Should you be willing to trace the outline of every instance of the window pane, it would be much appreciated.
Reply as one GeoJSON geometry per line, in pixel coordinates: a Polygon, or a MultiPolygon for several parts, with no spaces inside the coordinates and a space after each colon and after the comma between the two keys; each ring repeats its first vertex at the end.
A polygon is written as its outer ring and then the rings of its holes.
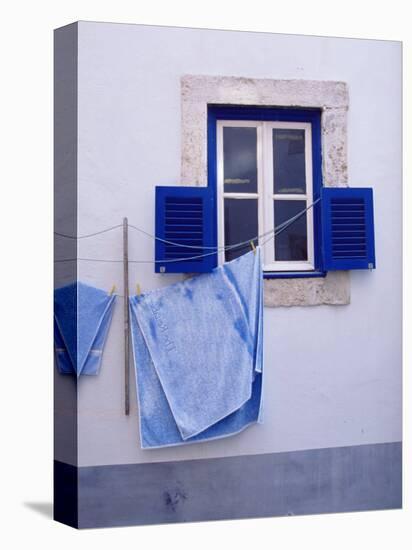
{"type": "Polygon", "coordinates": [[[289,194],[306,193],[305,162],[305,134],[304,130],[281,129],[273,129],[273,138],[274,190],[274,194],[289,193],[289,194]]]}
{"type": "Polygon", "coordinates": [[[253,193],[257,192],[257,129],[252,127],[223,127],[224,171],[224,192],[236,192],[253,193]]]}
{"type": "MultiPolygon", "coordinates": [[[[307,219],[306,212],[275,237],[275,260],[280,261],[306,261],[308,257],[307,254],[307,219]]],[[[275,227],[277,227],[283,222],[294,216],[306,208],[306,201],[296,200],[274,200],[274,213],[275,227]]]]}
{"type": "MultiPolygon", "coordinates": [[[[251,240],[258,235],[258,203],[257,199],[226,199],[224,201],[224,216],[225,246],[234,244],[248,240],[251,240]]],[[[226,261],[234,259],[251,250],[249,243],[243,246],[232,250],[225,251],[225,257],[226,261]]],[[[255,240],[255,245],[258,243],[255,240]]]]}

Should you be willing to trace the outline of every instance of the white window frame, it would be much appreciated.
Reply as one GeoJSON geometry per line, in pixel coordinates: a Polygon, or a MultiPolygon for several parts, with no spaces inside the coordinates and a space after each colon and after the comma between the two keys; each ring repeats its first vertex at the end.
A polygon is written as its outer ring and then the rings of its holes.
{"type": "MultiPolygon", "coordinates": [[[[299,200],[306,201],[306,205],[310,206],[313,201],[312,139],[310,123],[275,121],[223,120],[217,120],[217,175],[218,197],[218,227],[219,263],[225,262],[223,249],[225,245],[224,228],[224,198],[243,199],[258,199],[258,235],[264,234],[274,229],[274,200],[299,200]],[[223,127],[255,127],[257,131],[257,193],[224,192],[223,147],[223,127]],[[305,131],[305,152],[306,194],[273,194],[273,158],[272,129],[300,129],[305,131]]],[[[307,261],[275,261],[274,239],[270,239],[262,248],[263,258],[263,268],[265,272],[304,271],[311,271],[315,270],[314,261],[313,209],[309,208],[306,213],[307,231],[307,261]]]]}

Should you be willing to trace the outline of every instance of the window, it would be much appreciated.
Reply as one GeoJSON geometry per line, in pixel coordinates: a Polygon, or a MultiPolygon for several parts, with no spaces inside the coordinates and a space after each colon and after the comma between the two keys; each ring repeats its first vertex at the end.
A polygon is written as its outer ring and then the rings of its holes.
{"type": "MultiPolygon", "coordinates": [[[[200,187],[204,189],[204,203],[211,206],[212,215],[206,241],[216,247],[222,235],[218,230],[217,137],[217,123],[221,120],[304,122],[311,125],[313,201],[317,201],[323,191],[329,188],[348,190],[347,127],[349,96],[346,83],[338,81],[319,81],[240,77],[221,75],[182,75],[181,80],[181,185],[185,187],[200,187]]],[[[331,304],[347,304],[350,300],[350,280],[347,266],[342,267],[343,271],[337,271],[325,262],[324,228],[322,208],[323,200],[313,208],[313,221],[314,271],[264,271],[264,298],[266,307],[281,306],[331,304]]],[[[188,265],[185,271],[185,262],[179,262],[179,272],[192,272],[194,266],[188,265]]],[[[217,265],[219,259],[213,256],[213,266],[217,265]]],[[[166,264],[166,272],[175,264],[166,264]]]]}
{"type": "MultiPolygon", "coordinates": [[[[308,276],[318,275],[319,222],[317,209],[310,207],[319,195],[321,186],[320,145],[320,112],[316,110],[220,107],[212,107],[208,110],[216,124],[209,124],[209,131],[215,132],[216,169],[210,171],[215,178],[217,209],[218,241],[220,247],[229,246],[261,236],[257,243],[262,246],[264,270],[267,275],[298,273],[308,276]],[[301,214],[292,224],[284,228],[273,238],[273,230],[297,214],[301,214]]],[[[219,262],[229,261],[250,250],[250,244],[220,252],[219,262]]]]}
{"type": "MultiPolygon", "coordinates": [[[[156,235],[162,239],[176,241],[186,245],[198,243],[199,231],[202,235],[203,245],[211,250],[224,240],[223,186],[218,187],[217,128],[221,121],[253,122],[263,127],[267,123],[301,123],[310,125],[310,140],[305,136],[305,176],[306,194],[308,189],[307,176],[312,175],[312,198],[315,205],[311,210],[313,226],[309,233],[313,238],[313,269],[299,270],[295,267],[300,260],[279,260],[275,270],[267,264],[264,274],[264,300],[267,307],[299,305],[346,304],[350,303],[350,282],[348,270],[374,268],[373,199],[371,189],[351,188],[347,186],[347,115],[349,104],[348,91],[345,83],[332,81],[298,81],[203,75],[183,75],[181,79],[182,136],[181,153],[181,181],[178,186],[156,188],[156,235]],[[194,209],[183,207],[176,210],[174,200],[193,198],[201,200],[201,219],[192,216],[194,209]],[[288,261],[291,271],[277,271],[280,261],[288,261]],[[306,160],[311,149],[312,170],[307,171],[306,160]],[[173,202],[173,216],[168,215],[173,202]],[[275,108],[267,105],[283,105],[275,108]],[[251,106],[251,97],[256,105],[251,106]],[[195,224],[197,233],[193,234],[195,224]]],[[[194,259],[189,248],[172,249],[183,257],[176,263],[161,263],[171,255],[164,242],[156,241],[156,273],[201,273],[211,271],[218,263],[217,254],[213,253],[194,259]]],[[[275,211],[275,199],[287,201],[287,194],[296,195],[294,204],[303,197],[301,184],[282,192],[283,186],[281,177],[267,204],[273,204],[273,225],[279,216],[275,211]]],[[[233,224],[236,229],[244,230],[244,226],[252,222],[250,212],[235,212],[242,223],[233,224]]],[[[250,171],[244,176],[232,176],[229,163],[227,179],[253,180],[250,171]]],[[[256,180],[258,189],[259,177],[258,164],[259,160],[258,141],[256,136],[256,180]]],[[[251,196],[243,199],[259,202],[259,197],[251,196]]],[[[231,182],[233,193],[239,182],[231,182]]],[[[237,200],[235,207],[248,205],[237,200]]]]}

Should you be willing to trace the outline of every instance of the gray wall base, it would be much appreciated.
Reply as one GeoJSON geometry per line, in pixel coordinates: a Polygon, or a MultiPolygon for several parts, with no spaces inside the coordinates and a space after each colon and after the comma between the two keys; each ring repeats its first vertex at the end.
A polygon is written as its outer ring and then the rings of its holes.
{"type": "Polygon", "coordinates": [[[60,514],[57,520],[79,528],[88,528],[260,517],[343,512],[400,508],[402,504],[402,443],[385,443],[368,445],[210,459],[142,464],[99,466],[78,468],[57,462],[55,468],[55,486],[60,488],[55,495],[55,508],[60,514]],[[67,498],[67,494],[78,496],[77,508],[72,510],[62,505],[61,499],[67,498]],[[62,478],[69,482],[77,479],[77,488],[69,489],[62,478]],[[72,519],[77,514],[77,522],[72,519]]]}

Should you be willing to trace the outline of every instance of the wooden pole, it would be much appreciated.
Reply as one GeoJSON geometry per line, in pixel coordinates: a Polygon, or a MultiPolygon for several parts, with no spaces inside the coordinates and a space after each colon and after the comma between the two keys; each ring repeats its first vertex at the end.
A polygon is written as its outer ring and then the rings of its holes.
{"type": "Polygon", "coordinates": [[[130,408],[130,403],[129,380],[130,376],[129,353],[129,285],[128,262],[128,219],[124,217],[123,222],[123,260],[124,282],[124,338],[124,365],[125,387],[124,385],[125,393],[125,414],[129,416],[130,408]]]}

